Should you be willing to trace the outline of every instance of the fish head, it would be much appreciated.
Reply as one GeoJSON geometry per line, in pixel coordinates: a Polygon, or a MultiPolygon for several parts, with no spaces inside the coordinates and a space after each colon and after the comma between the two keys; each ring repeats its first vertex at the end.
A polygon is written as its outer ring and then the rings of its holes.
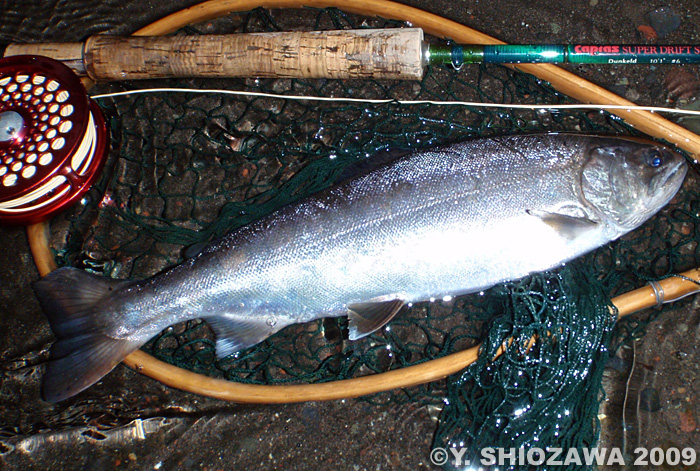
{"type": "Polygon", "coordinates": [[[607,222],[617,229],[620,235],[638,227],[656,213],[672,199],[682,184],[687,171],[687,164],[683,156],[667,147],[650,141],[630,138],[603,138],[590,146],[585,152],[585,160],[582,167],[581,182],[583,198],[598,211],[607,222]]]}

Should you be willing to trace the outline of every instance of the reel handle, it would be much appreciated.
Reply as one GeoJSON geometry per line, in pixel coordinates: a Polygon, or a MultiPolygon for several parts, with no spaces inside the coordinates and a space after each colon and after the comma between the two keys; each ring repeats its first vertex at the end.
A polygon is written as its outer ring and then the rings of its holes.
{"type": "Polygon", "coordinates": [[[420,28],[307,31],[219,35],[151,37],[121,37],[98,35],[91,37],[84,43],[11,44],[7,47],[5,55],[29,54],[46,56],[64,62],[79,75],[87,75],[94,80],[123,80],[174,77],[257,77],[355,79],[364,78],[421,80],[424,70],[424,52],[423,33],[420,28]]]}

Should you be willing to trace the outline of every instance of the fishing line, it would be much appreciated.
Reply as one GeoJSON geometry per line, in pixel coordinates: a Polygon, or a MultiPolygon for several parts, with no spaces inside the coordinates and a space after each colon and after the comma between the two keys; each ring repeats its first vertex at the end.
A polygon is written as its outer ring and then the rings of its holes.
{"type": "Polygon", "coordinates": [[[418,100],[372,99],[341,97],[330,97],[274,94],[273,93],[240,91],[220,89],[163,88],[149,88],[110,93],[91,95],[91,99],[101,99],[140,94],[169,92],[174,93],[220,94],[243,96],[274,98],[301,101],[310,101],[377,104],[422,105],[426,104],[442,106],[462,106],[486,108],[527,109],[535,110],[542,109],[568,110],[583,109],[616,110],[636,110],[700,116],[700,111],[688,110],[654,106],[633,105],[591,104],[512,104],[459,101],[418,100]]]}

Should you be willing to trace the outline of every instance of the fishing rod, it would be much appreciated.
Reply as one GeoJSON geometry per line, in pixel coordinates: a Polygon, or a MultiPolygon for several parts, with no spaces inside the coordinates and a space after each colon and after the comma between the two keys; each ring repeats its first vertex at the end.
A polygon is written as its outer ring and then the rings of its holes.
{"type": "Polygon", "coordinates": [[[442,45],[426,44],[422,28],[395,28],[328,31],[250,33],[219,35],[193,35],[122,37],[100,35],[92,36],[83,43],[12,44],[6,47],[5,56],[34,55],[45,56],[62,61],[81,76],[87,76],[96,81],[143,79],[174,77],[251,77],[347,79],[358,78],[421,80],[426,66],[448,64],[458,69],[465,64],[488,63],[511,64],[546,63],[607,64],[700,64],[700,45],[501,45],[442,45]]]}

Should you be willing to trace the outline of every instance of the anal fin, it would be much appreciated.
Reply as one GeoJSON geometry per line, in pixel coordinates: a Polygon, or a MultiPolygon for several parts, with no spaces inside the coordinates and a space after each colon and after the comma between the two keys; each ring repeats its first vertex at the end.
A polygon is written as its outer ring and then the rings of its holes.
{"type": "Polygon", "coordinates": [[[348,305],[349,330],[349,340],[355,340],[361,338],[374,332],[390,321],[399,311],[404,306],[405,302],[399,299],[385,301],[357,303],[348,305]]]}
{"type": "Polygon", "coordinates": [[[237,352],[253,346],[261,342],[271,335],[290,324],[282,321],[276,318],[261,316],[260,317],[223,314],[218,316],[205,317],[206,322],[212,327],[216,335],[216,353],[218,358],[223,358],[237,352]],[[270,321],[274,318],[274,322],[270,321]]]}

